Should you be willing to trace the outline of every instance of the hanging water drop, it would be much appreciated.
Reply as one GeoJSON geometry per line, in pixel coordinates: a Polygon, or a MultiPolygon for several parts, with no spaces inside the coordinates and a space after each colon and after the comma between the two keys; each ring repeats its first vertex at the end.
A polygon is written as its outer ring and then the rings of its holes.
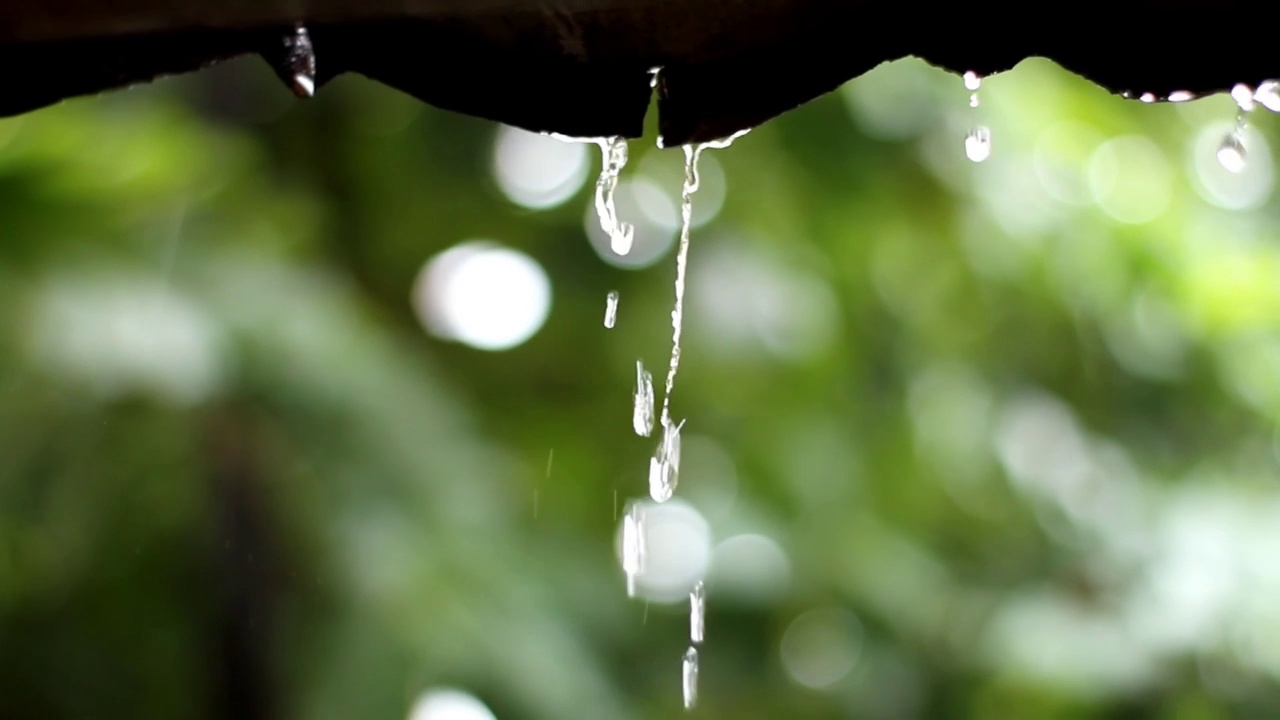
{"type": "Polygon", "coordinates": [[[633,428],[637,434],[643,437],[647,437],[652,433],[655,400],[652,375],[644,369],[642,361],[636,360],[636,388],[634,392],[633,415],[633,428]]]}
{"type": "Polygon", "coordinates": [[[644,547],[643,520],[638,503],[632,503],[626,515],[624,516],[622,546],[623,555],[622,562],[626,580],[628,597],[634,597],[636,592],[636,579],[643,571],[645,549],[644,547]]]}
{"type": "Polygon", "coordinates": [[[610,329],[615,326],[619,299],[619,292],[615,290],[608,293],[606,297],[606,306],[604,318],[604,327],[610,329]]]}
{"type": "Polygon", "coordinates": [[[1230,89],[1230,94],[1232,98],[1236,103],[1240,113],[1247,113],[1252,111],[1254,107],[1254,103],[1253,99],[1254,95],[1253,89],[1247,85],[1242,83],[1238,83],[1230,89]]]}
{"type": "Polygon", "coordinates": [[[970,130],[965,139],[965,151],[967,158],[976,163],[983,162],[991,155],[991,142],[989,129],[981,125],[970,130]]]}
{"type": "Polygon", "coordinates": [[[972,109],[978,107],[980,103],[978,92],[980,89],[982,81],[982,77],[978,74],[972,71],[967,71],[963,76],[965,88],[971,92],[969,100],[969,105],[972,109]]]}
{"type": "Polygon", "coordinates": [[[1219,162],[1224,168],[1234,173],[1240,173],[1244,171],[1246,165],[1247,155],[1240,132],[1236,131],[1227,135],[1218,149],[1216,154],[1219,162]]]}
{"type": "Polygon", "coordinates": [[[602,230],[609,235],[611,248],[613,252],[619,255],[627,255],[632,247],[634,235],[634,226],[619,220],[616,207],[615,193],[621,171],[628,162],[628,145],[626,140],[619,135],[598,141],[602,151],[602,170],[596,185],[595,206],[602,230]]]}
{"type": "Polygon", "coordinates": [[[705,634],[705,587],[703,581],[698,581],[690,593],[690,638],[692,643],[699,644],[703,642],[705,634]]]}
{"type": "Polygon", "coordinates": [[[696,704],[698,687],[699,661],[697,649],[691,646],[687,649],[682,662],[682,683],[684,707],[689,710],[696,704]]]}
{"type": "Polygon", "coordinates": [[[1274,79],[1270,79],[1261,82],[1255,91],[1253,96],[1253,100],[1262,105],[1272,112],[1280,113],[1280,80],[1274,79]]]}
{"type": "Polygon", "coordinates": [[[1248,114],[1254,107],[1253,98],[1254,94],[1253,89],[1243,83],[1238,83],[1231,88],[1230,95],[1236,103],[1238,108],[1235,127],[1223,140],[1216,153],[1217,159],[1222,166],[1233,173],[1241,173],[1245,168],[1247,160],[1247,153],[1243,141],[1244,131],[1246,127],[1248,114]]]}

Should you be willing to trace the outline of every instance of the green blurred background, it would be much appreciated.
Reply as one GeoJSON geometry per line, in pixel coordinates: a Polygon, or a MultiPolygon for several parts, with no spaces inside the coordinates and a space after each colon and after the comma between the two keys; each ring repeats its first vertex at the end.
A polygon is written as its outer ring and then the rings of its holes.
{"type": "Polygon", "coordinates": [[[359,77],[342,77],[309,102],[296,102],[258,59],[0,121],[0,716],[16,718],[403,718],[421,720],[681,717],[680,659],[689,641],[684,592],[705,575],[710,599],[696,718],[1224,718],[1280,715],[1280,516],[1275,427],[1280,405],[1280,221],[1271,149],[1280,139],[1280,118],[1261,109],[1250,116],[1245,172],[1228,173],[1213,157],[1236,112],[1225,95],[1174,105],[1121,100],[1043,60],[986,80],[975,109],[960,78],[912,60],[888,64],[702,158],[703,186],[696,197],[682,366],[672,404],[685,426],[683,473],[675,501],[649,510],[649,567],[628,601],[618,557],[619,516],[644,495],[653,443],[630,430],[636,359],[662,379],[668,358],[682,154],[635,141],[618,193],[621,218],[638,226],[631,256],[613,256],[591,208],[599,151],[436,110],[359,77]],[[968,162],[963,137],[976,124],[991,127],[991,159],[968,162]],[[607,291],[621,292],[617,327],[602,326],[607,291]]]}

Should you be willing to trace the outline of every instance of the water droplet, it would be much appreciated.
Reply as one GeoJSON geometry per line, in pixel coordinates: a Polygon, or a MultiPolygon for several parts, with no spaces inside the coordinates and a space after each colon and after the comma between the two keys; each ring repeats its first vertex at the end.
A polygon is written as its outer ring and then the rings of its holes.
{"type": "Polygon", "coordinates": [[[648,72],[650,76],[650,85],[651,89],[657,86],[659,79],[659,74],[661,71],[661,66],[654,66],[649,69],[648,72]]]}
{"type": "Polygon", "coordinates": [[[1231,88],[1230,95],[1236,103],[1240,112],[1245,113],[1251,112],[1254,106],[1253,97],[1253,89],[1249,86],[1242,83],[1238,83],[1231,88]]]}
{"type": "Polygon", "coordinates": [[[619,292],[615,290],[608,293],[606,297],[606,307],[604,319],[604,326],[610,329],[615,326],[619,299],[619,292]]]}
{"type": "Polygon", "coordinates": [[[623,568],[626,575],[628,597],[634,597],[636,589],[636,579],[643,571],[645,550],[644,545],[643,520],[638,503],[632,503],[624,519],[623,530],[623,568]]]}
{"type": "Polygon", "coordinates": [[[653,426],[654,404],[654,393],[652,375],[644,369],[642,361],[637,360],[636,367],[636,388],[634,393],[633,416],[633,427],[636,433],[643,437],[647,437],[651,434],[653,426]]]}
{"type": "Polygon", "coordinates": [[[705,602],[706,596],[704,582],[698,581],[690,593],[690,638],[693,643],[699,644],[703,642],[705,634],[705,602]]]}
{"type": "Polygon", "coordinates": [[[684,707],[689,710],[696,704],[698,688],[699,661],[697,648],[689,647],[684,655],[682,663],[682,683],[684,707]]]}
{"type": "Polygon", "coordinates": [[[968,133],[965,139],[965,151],[967,158],[974,162],[983,162],[990,156],[991,150],[990,130],[984,126],[977,126],[968,133]]]}
{"type": "Polygon", "coordinates": [[[1155,94],[1150,92],[1146,92],[1139,96],[1139,99],[1141,102],[1150,104],[1155,102],[1157,98],[1155,94]]]}
{"type": "Polygon", "coordinates": [[[1226,169],[1234,173],[1240,173],[1245,169],[1247,153],[1239,132],[1232,132],[1225,137],[1216,154],[1219,162],[1226,169]]]}
{"type": "Polygon", "coordinates": [[[1269,79],[1260,83],[1254,94],[1253,99],[1258,103],[1262,105],[1272,112],[1280,113],[1280,80],[1274,79],[1269,79]]]}
{"type": "Polygon", "coordinates": [[[1179,103],[1194,100],[1196,96],[1192,92],[1185,90],[1179,90],[1169,93],[1167,100],[1174,103],[1179,103]]]}

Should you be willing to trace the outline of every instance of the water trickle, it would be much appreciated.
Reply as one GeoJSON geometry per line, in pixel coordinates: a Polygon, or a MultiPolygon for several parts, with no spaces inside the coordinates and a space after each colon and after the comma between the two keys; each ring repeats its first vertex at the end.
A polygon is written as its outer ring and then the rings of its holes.
{"type": "Polygon", "coordinates": [[[654,416],[654,393],[652,375],[644,369],[642,361],[636,360],[636,387],[634,392],[633,415],[633,428],[637,434],[643,437],[648,437],[652,432],[654,416]]]}
{"type": "Polygon", "coordinates": [[[750,129],[743,129],[725,138],[695,145],[689,144],[683,146],[685,161],[685,174],[681,194],[681,229],[676,262],[675,301],[671,315],[672,321],[672,350],[664,390],[662,417],[664,427],[670,424],[670,403],[681,355],[681,340],[685,289],[692,214],[692,199],[699,186],[698,161],[702,152],[707,149],[723,149],[728,147],[738,138],[746,134],[750,129]]]}
{"type": "MultiPolygon", "coordinates": [[[[967,134],[965,140],[965,154],[972,162],[982,162],[990,156],[990,130],[981,124],[972,128],[967,134]]],[[[982,79],[980,75],[972,71],[964,73],[963,79],[966,89],[970,91],[969,108],[978,108],[980,104],[979,95],[982,79]]]]}
{"type": "Polygon", "coordinates": [[[690,592],[690,638],[692,643],[699,644],[703,642],[705,634],[705,587],[703,582],[699,581],[690,592]]]}
{"type": "Polygon", "coordinates": [[[699,661],[697,648],[690,646],[684,655],[682,663],[682,683],[684,707],[689,710],[696,704],[698,687],[699,661]]]}
{"type": "Polygon", "coordinates": [[[1276,79],[1270,79],[1261,82],[1255,91],[1252,99],[1272,112],[1280,113],[1280,80],[1276,79]]]}
{"type": "Polygon", "coordinates": [[[645,550],[644,546],[643,523],[643,517],[638,504],[632,503],[624,519],[622,544],[623,554],[622,564],[626,577],[628,597],[634,597],[636,592],[636,577],[643,572],[645,550]]]}
{"type": "Polygon", "coordinates": [[[965,139],[965,151],[967,158],[974,162],[984,162],[991,154],[991,142],[989,129],[981,125],[970,130],[965,139]]]}
{"type": "Polygon", "coordinates": [[[604,324],[605,328],[611,329],[615,326],[619,299],[619,292],[615,290],[608,293],[606,297],[606,308],[604,318],[604,324]]]}
{"type": "Polygon", "coordinates": [[[971,92],[969,100],[969,106],[974,109],[980,105],[980,101],[978,93],[980,89],[982,81],[982,77],[978,74],[972,71],[967,71],[963,76],[964,86],[971,92]]]}
{"type": "Polygon", "coordinates": [[[1244,172],[1247,161],[1247,154],[1243,139],[1244,131],[1246,127],[1248,114],[1254,107],[1254,90],[1248,86],[1243,84],[1237,84],[1232,87],[1230,94],[1238,107],[1235,128],[1225,136],[1216,153],[1219,163],[1226,169],[1234,173],[1244,172]]]}

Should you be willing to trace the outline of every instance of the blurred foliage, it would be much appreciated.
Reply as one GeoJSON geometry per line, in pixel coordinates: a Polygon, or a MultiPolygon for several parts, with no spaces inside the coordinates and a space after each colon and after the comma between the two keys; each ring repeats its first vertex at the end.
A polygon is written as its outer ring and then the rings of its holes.
{"type": "MultiPolygon", "coordinates": [[[[662,374],[669,349],[673,254],[640,272],[617,268],[592,250],[583,227],[593,182],[558,207],[534,212],[509,202],[493,179],[494,125],[434,110],[365,80],[345,76],[308,103],[295,103],[256,60],[0,121],[0,716],[11,717],[406,717],[420,691],[452,685],[482,698],[498,718],[660,718],[680,715],[679,659],[688,641],[683,605],[626,599],[615,549],[619,507],[644,493],[651,444],[628,429],[635,359],[662,374]],[[553,310],[534,338],[506,352],[484,352],[426,334],[409,299],[416,275],[431,255],[470,238],[488,238],[533,256],[552,280],[553,310]],[[608,289],[622,292],[618,327],[605,332],[599,320],[608,289]]],[[[727,193],[719,216],[694,231],[684,358],[672,406],[687,421],[681,497],[706,518],[715,546],[698,718],[1274,717],[1280,702],[1280,512],[1274,431],[1280,400],[1280,217],[1271,158],[1280,122],[1262,109],[1250,115],[1247,172],[1230,176],[1212,158],[1236,111],[1226,96],[1153,106],[1114,97],[1042,60],[986,80],[973,110],[960,79],[912,60],[889,64],[711,154],[723,169],[727,193]],[[755,537],[760,572],[720,570],[725,541],[755,537]],[[985,164],[966,161],[962,138],[978,122],[991,127],[994,152],[985,164]]],[[[630,172],[658,154],[651,140],[633,144],[630,172]]]]}

